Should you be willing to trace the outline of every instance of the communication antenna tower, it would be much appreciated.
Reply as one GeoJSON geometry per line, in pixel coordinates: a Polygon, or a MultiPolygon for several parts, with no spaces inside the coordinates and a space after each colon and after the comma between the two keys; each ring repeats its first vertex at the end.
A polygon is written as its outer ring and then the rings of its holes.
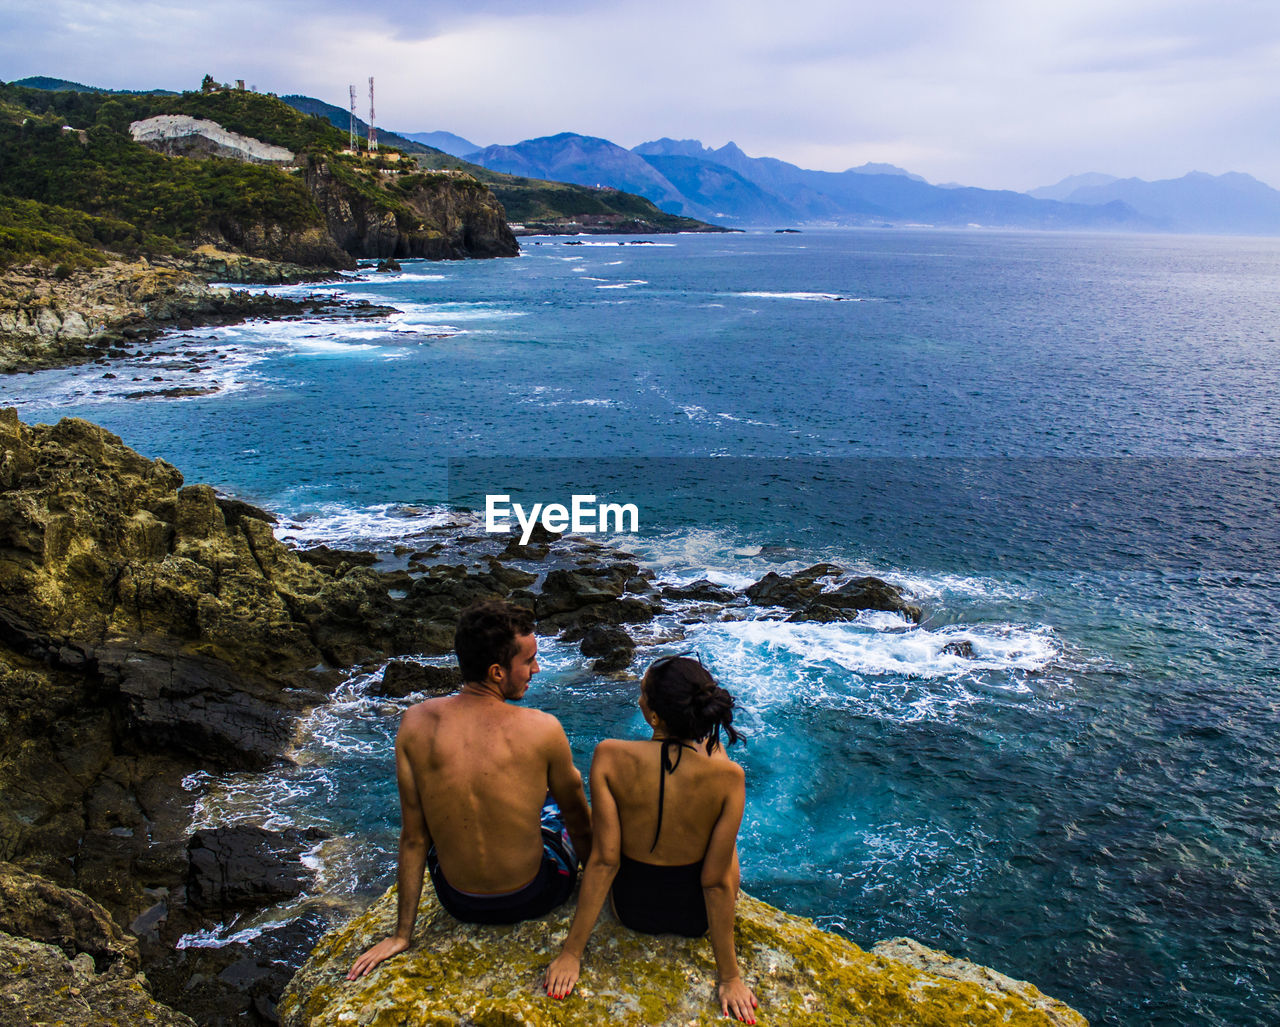
{"type": "Polygon", "coordinates": [[[359,151],[356,109],[357,97],[355,85],[351,84],[349,87],[350,107],[349,136],[349,149],[354,153],[358,153],[359,151]]]}
{"type": "Polygon", "coordinates": [[[375,122],[374,97],[374,76],[369,76],[369,90],[370,114],[368,128],[368,148],[370,153],[376,152],[378,148],[377,137],[375,122]]]}

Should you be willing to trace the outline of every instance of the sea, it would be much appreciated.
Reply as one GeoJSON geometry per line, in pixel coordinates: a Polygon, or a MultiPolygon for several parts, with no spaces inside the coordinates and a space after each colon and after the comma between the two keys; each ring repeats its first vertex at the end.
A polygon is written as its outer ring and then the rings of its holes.
{"type": "MultiPolygon", "coordinates": [[[[1101,1025],[1278,1024],[1280,1007],[1280,240],[914,229],[810,229],[793,233],[523,239],[519,258],[445,263],[406,261],[398,274],[362,268],[331,283],[275,289],[387,304],[398,313],[368,320],[310,316],[169,334],[117,360],[5,378],[0,397],[30,423],[86,417],[198,480],[279,513],[278,535],[298,545],[418,550],[450,523],[484,536],[486,497],[571,506],[573,495],[637,508],[636,530],[583,536],[630,553],[664,582],[711,580],[734,588],[824,561],[903,586],[923,611],[919,625],[887,612],[834,624],[791,622],[742,601],[729,618],[681,603],[641,630],[632,674],[594,675],[574,645],[541,639],[541,669],[526,700],[563,720],[583,775],[599,739],[643,735],[635,675],[659,653],[693,649],[737,699],[749,799],[739,841],[745,890],[864,945],[902,935],[1032,982],[1101,1025]]],[[[393,882],[398,821],[391,746],[403,702],[371,696],[380,668],[362,668],[304,722],[289,764],[263,774],[193,774],[197,823],[320,826],[334,834],[308,855],[325,893],[364,903],[393,882]]],[[[194,946],[250,936],[293,906],[188,939],[194,946]]]]}

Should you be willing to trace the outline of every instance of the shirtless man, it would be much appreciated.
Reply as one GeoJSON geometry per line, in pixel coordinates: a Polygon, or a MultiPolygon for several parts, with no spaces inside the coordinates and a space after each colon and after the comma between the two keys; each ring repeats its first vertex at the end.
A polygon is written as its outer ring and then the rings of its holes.
{"type": "Polygon", "coordinates": [[[512,923],[543,915],[569,898],[576,880],[578,861],[591,853],[591,826],[581,776],[573,764],[569,743],[560,722],[548,713],[510,705],[525,695],[531,676],[539,670],[532,616],[527,610],[504,602],[489,601],[467,608],[459,618],[454,646],[465,683],[457,694],[418,703],[404,712],[394,748],[402,818],[398,866],[398,923],[394,934],[360,955],[347,974],[353,980],[409,947],[426,868],[443,907],[458,919],[478,923],[512,923]],[[560,810],[546,802],[548,791],[560,810]]]}

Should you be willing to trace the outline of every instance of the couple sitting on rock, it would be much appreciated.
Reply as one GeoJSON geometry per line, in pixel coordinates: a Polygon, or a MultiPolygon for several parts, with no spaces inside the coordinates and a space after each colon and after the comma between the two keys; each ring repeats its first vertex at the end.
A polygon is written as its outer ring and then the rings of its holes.
{"type": "Polygon", "coordinates": [[[621,923],[636,931],[710,937],[718,970],[718,996],[723,1013],[754,1024],[755,997],[739,976],[734,945],[734,916],[739,880],[736,838],[745,805],[744,772],[719,746],[721,727],[733,743],[732,698],[697,660],[672,656],[655,661],[642,680],[639,704],[654,733],[648,741],[605,740],[596,748],[590,775],[593,808],[589,811],[565,732],[553,715],[508,704],[522,698],[539,666],[531,613],[509,603],[490,601],[468,608],[458,620],[455,648],[465,683],[457,694],[416,704],[404,713],[394,747],[402,818],[398,871],[398,922],[394,934],[360,955],[347,976],[353,980],[409,946],[426,869],[442,905],[454,918],[472,923],[505,924],[543,916],[571,897],[580,857],[586,860],[576,913],[561,952],[548,969],[544,984],[551,997],[566,998],[577,982],[584,948],[607,897],[621,923]]]}

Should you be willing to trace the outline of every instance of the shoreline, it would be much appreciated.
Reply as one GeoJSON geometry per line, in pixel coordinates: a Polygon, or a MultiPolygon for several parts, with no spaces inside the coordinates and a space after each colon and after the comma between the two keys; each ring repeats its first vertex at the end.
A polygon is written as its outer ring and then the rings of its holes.
{"type": "Polygon", "coordinates": [[[108,432],[79,419],[28,428],[9,410],[1,418],[6,488],[25,503],[9,510],[6,530],[25,547],[5,559],[0,624],[0,698],[28,695],[26,719],[13,726],[25,758],[6,772],[9,787],[26,791],[40,768],[67,762],[73,749],[101,753],[75,778],[44,785],[47,807],[26,827],[5,809],[4,858],[48,880],[41,888],[79,887],[135,936],[156,997],[204,1017],[249,1002],[270,1006],[320,935],[356,910],[348,898],[320,893],[286,924],[267,925],[257,937],[216,947],[175,947],[181,939],[263,912],[281,899],[315,893],[316,884],[302,856],[330,836],[324,831],[219,825],[192,830],[201,788],[192,773],[240,768],[259,772],[288,757],[301,714],[327,705],[335,687],[354,671],[381,670],[380,694],[389,697],[453,690],[456,676],[412,657],[448,653],[456,611],[478,598],[495,595],[532,606],[540,633],[577,647],[596,675],[624,672],[659,614],[697,610],[702,619],[738,620],[743,602],[774,607],[774,620],[852,620],[860,609],[889,609],[913,621],[921,615],[893,586],[856,579],[829,563],[787,577],[772,573],[742,592],[704,581],[679,586],[661,580],[626,551],[591,540],[538,533],[524,546],[513,536],[476,537],[469,520],[456,516],[429,531],[436,541],[419,550],[380,552],[291,547],[274,539],[272,514],[201,485],[185,485],[173,466],[141,457],[108,432]],[[193,985],[244,959],[259,966],[228,985],[193,985]],[[101,576],[122,557],[132,569],[124,582],[108,588],[101,576]],[[98,569],[85,578],[79,552],[94,552],[98,569]],[[68,725],[52,735],[43,726],[59,718],[68,725]]]}

